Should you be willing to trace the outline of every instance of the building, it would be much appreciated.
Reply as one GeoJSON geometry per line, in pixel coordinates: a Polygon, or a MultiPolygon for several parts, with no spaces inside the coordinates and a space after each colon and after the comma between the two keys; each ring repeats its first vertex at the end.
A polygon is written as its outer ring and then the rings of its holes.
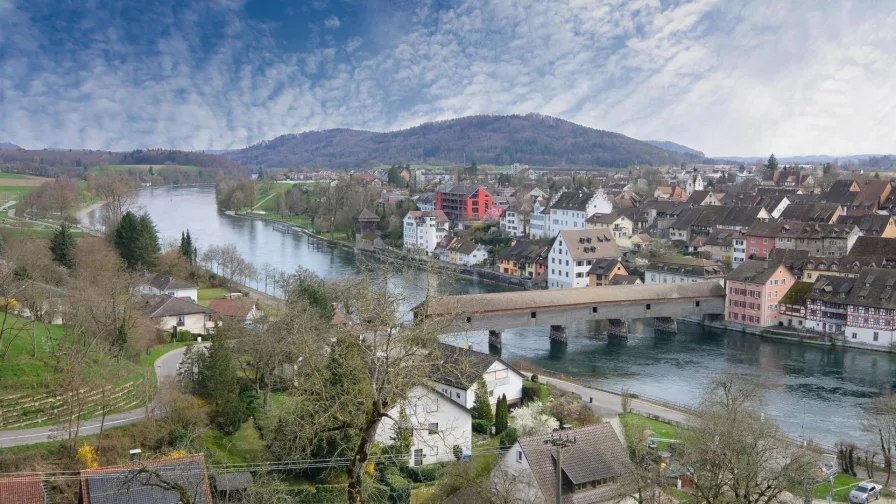
{"type": "Polygon", "coordinates": [[[404,226],[403,247],[408,252],[419,254],[430,254],[436,246],[448,233],[449,220],[442,210],[428,211],[418,211],[408,211],[403,222],[404,226]]]}
{"type": "Polygon", "coordinates": [[[435,199],[436,201],[435,193],[424,193],[416,197],[415,202],[417,210],[424,211],[431,211],[435,210],[435,199]]]}
{"type": "Polygon", "coordinates": [[[435,210],[441,210],[451,221],[474,220],[482,219],[486,213],[493,205],[493,197],[483,186],[455,185],[445,190],[436,191],[435,210]]]}
{"type": "Polygon", "coordinates": [[[143,276],[143,281],[139,286],[140,293],[150,295],[165,295],[174,297],[187,298],[191,299],[195,303],[198,299],[198,285],[189,282],[158,274],[147,274],[143,276]]]}
{"type": "Polygon", "coordinates": [[[620,245],[627,246],[630,238],[633,234],[634,223],[627,217],[614,213],[595,213],[586,219],[585,227],[588,229],[609,228],[617,242],[622,241],[620,245]]]}
{"type": "Polygon", "coordinates": [[[604,258],[595,260],[588,272],[589,282],[589,286],[596,287],[612,285],[612,280],[618,276],[629,276],[629,272],[618,258],[604,258]]]}
{"type": "Polygon", "coordinates": [[[733,240],[735,236],[741,236],[740,232],[716,229],[711,232],[709,236],[694,238],[691,244],[691,249],[694,251],[704,252],[709,254],[712,261],[724,263],[729,265],[733,264],[733,240]]]}
{"type": "Polygon", "coordinates": [[[538,199],[533,204],[533,209],[530,214],[529,231],[529,238],[533,239],[552,238],[550,231],[550,221],[549,217],[550,211],[550,204],[549,200],[538,199]]]}
{"type": "MultiPolygon", "coordinates": [[[[609,421],[598,424],[564,431],[563,436],[567,435],[577,442],[564,449],[560,469],[560,484],[564,504],[591,504],[617,502],[620,495],[628,495],[629,479],[634,472],[625,447],[609,421]]],[[[512,501],[539,504],[554,504],[558,480],[557,474],[556,449],[549,441],[553,434],[521,438],[503,457],[492,478],[510,476],[516,484],[512,486],[512,501]]]]}
{"type": "Polygon", "coordinates": [[[374,248],[373,243],[379,234],[379,227],[380,217],[367,209],[364,208],[359,215],[352,218],[354,222],[354,229],[356,240],[356,247],[360,248],[369,249],[374,248]]]}
{"type": "Polygon", "coordinates": [[[779,306],[780,318],[779,325],[801,329],[806,327],[807,315],[807,296],[811,291],[813,283],[811,282],[796,281],[779,301],[779,306]]]}
{"type": "Polygon", "coordinates": [[[0,477],[0,504],[47,504],[47,497],[41,473],[20,473],[15,475],[0,477]]]}
{"type": "Polygon", "coordinates": [[[185,330],[195,334],[208,334],[214,327],[213,316],[214,310],[193,302],[188,299],[163,295],[148,295],[143,297],[142,311],[154,324],[157,328],[163,331],[170,331],[175,334],[179,331],[185,330]]]}
{"type": "Polygon", "coordinates": [[[701,189],[691,192],[687,200],[687,204],[694,206],[717,206],[722,204],[720,202],[711,191],[701,189]]]}
{"type": "Polygon", "coordinates": [[[531,215],[534,209],[535,199],[531,197],[523,197],[514,201],[503,213],[501,217],[500,224],[501,231],[506,235],[514,237],[529,237],[531,215]]]}
{"type": "Polygon", "coordinates": [[[474,407],[477,384],[480,378],[485,379],[490,404],[495,405],[502,395],[507,395],[508,405],[519,405],[522,400],[522,384],[525,376],[499,357],[486,353],[475,351],[469,348],[440,343],[439,350],[443,355],[442,363],[434,369],[430,377],[434,389],[465,408],[474,407]]]}
{"type": "Polygon", "coordinates": [[[561,231],[554,243],[549,254],[548,273],[548,289],[563,288],[588,287],[589,283],[588,273],[595,259],[610,258],[621,258],[621,252],[612,235],[611,230],[606,228],[575,231],[561,231]]]}
{"type": "Polygon", "coordinates": [[[830,224],[836,222],[838,218],[843,212],[842,207],[835,203],[824,203],[811,202],[807,203],[792,203],[788,205],[780,215],[780,220],[785,221],[809,222],[830,224]]]}
{"type": "Polygon", "coordinates": [[[842,335],[846,329],[847,321],[847,305],[848,297],[856,282],[856,278],[823,275],[817,278],[806,296],[806,327],[811,330],[842,335]]]}
{"type": "Polygon", "coordinates": [[[796,280],[785,266],[766,260],[747,260],[726,276],[726,321],[747,326],[762,327],[777,325],[780,320],[779,302],[796,280]]]}
{"type": "Polygon", "coordinates": [[[390,410],[389,415],[382,420],[375,434],[375,441],[384,446],[393,444],[402,427],[413,431],[413,437],[409,453],[403,455],[409,458],[409,465],[415,467],[456,460],[454,453],[455,446],[459,447],[462,454],[470,454],[472,445],[472,418],[470,410],[428,387],[418,386],[411,389],[406,398],[390,410]],[[407,416],[410,425],[403,426],[394,421],[402,417],[402,410],[407,416]]]}
{"type": "Polygon", "coordinates": [[[552,245],[543,241],[525,240],[517,240],[499,257],[499,271],[504,274],[516,276],[528,276],[532,278],[538,278],[545,274],[549,252],[552,245]]]}
{"type": "Polygon", "coordinates": [[[871,214],[862,214],[860,215],[842,215],[837,218],[836,224],[843,225],[853,225],[859,228],[862,236],[866,236],[884,238],[896,238],[896,223],[891,215],[871,214]]]}
{"type": "MultiPolygon", "coordinates": [[[[704,213],[704,209],[700,206],[693,208],[688,208],[679,213],[677,218],[669,227],[669,240],[672,241],[690,242],[691,236],[691,229],[694,224],[704,213]]],[[[723,214],[727,211],[723,208],[718,208],[723,214]]],[[[712,211],[708,213],[719,213],[716,211],[712,211]]]]}
{"type": "Polygon", "coordinates": [[[210,302],[209,306],[216,314],[214,318],[217,321],[230,320],[240,324],[251,324],[263,315],[260,305],[254,300],[246,298],[236,297],[222,299],[215,299],[210,302]]]}
{"type": "Polygon", "coordinates": [[[758,222],[753,224],[750,228],[744,230],[739,238],[744,240],[745,246],[742,251],[736,252],[737,262],[743,262],[746,258],[759,259],[767,259],[775,246],[775,240],[782,230],[787,227],[787,223],[767,222],[758,222]]]}
{"type": "Polygon", "coordinates": [[[638,277],[633,275],[616,275],[612,277],[609,285],[641,285],[643,284],[642,280],[638,277]]]}
{"type": "Polygon", "coordinates": [[[725,274],[722,266],[709,260],[684,256],[666,256],[651,261],[645,268],[645,284],[686,283],[694,283],[700,281],[716,281],[724,286],[725,274]]]}
{"type": "Polygon", "coordinates": [[[560,231],[571,230],[581,230],[586,228],[585,223],[588,217],[596,213],[612,213],[612,206],[602,189],[595,192],[587,191],[570,191],[560,194],[556,201],[551,205],[548,217],[550,221],[550,232],[554,235],[560,231]]]}
{"type": "Polygon", "coordinates": [[[170,488],[174,484],[185,492],[193,504],[213,504],[204,456],[198,454],[166,459],[150,460],[123,465],[84,470],[80,470],[80,491],[82,504],[180,504],[185,500],[178,490],[170,488]],[[160,480],[158,475],[164,475],[165,481],[160,480]]]}
{"type": "Polygon", "coordinates": [[[896,297],[893,292],[896,288],[896,270],[875,268],[865,268],[855,282],[846,300],[847,315],[845,332],[847,341],[867,344],[871,346],[886,348],[892,348],[896,340],[896,297]]]}
{"type": "Polygon", "coordinates": [[[839,257],[847,255],[861,234],[856,225],[792,222],[781,221],[777,236],[774,241],[774,247],[783,249],[806,250],[811,256],[839,257]]]}
{"type": "Polygon", "coordinates": [[[680,187],[673,185],[661,185],[654,191],[654,198],[662,200],[685,201],[688,199],[688,193],[680,187]]]}
{"type": "Polygon", "coordinates": [[[467,266],[477,265],[486,262],[489,257],[487,248],[472,241],[448,235],[439,242],[433,253],[441,261],[467,266]]]}

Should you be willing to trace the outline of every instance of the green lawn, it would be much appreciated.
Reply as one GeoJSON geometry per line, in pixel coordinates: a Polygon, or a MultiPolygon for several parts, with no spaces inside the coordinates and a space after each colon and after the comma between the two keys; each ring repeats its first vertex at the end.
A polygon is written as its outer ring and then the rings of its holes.
{"type": "Polygon", "coordinates": [[[217,299],[223,298],[229,291],[222,288],[203,288],[198,290],[198,304],[204,306],[208,306],[212,300],[217,299]]]}
{"type": "Polygon", "coordinates": [[[7,201],[11,201],[13,200],[20,201],[32,190],[37,186],[27,186],[19,185],[15,186],[9,185],[4,185],[0,184],[0,200],[7,201]]]}
{"type": "Polygon", "coordinates": [[[4,353],[9,347],[9,354],[0,364],[0,393],[12,393],[30,390],[45,390],[49,388],[52,382],[54,361],[49,351],[49,344],[51,340],[57,340],[63,336],[63,330],[61,326],[38,323],[34,324],[33,331],[31,321],[13,315],[9,315],[6,322],[7,332],[4,336],[3,347],[4,353]],[[32,335],[36,336],[37,358],[33,358],[32,335]]]}
{"type": "Polygon", "coordinates": [[[226,436],[215,430],[211,430],[204,436],[203,443],[205,447],[209,463],[220,464],[240,464],[262,462],[270,459],[270,454],[252,421],[246,421],[237,432],[230,436],[226,436]]]}
{"type": "Polygon", "coordinates": [[[21,180],[24,179],[28,179],[30,178],[26,175],[19,174],[13,173],[0,173],[0,179],[17,179],[21,180]]]}
{"type": "Polygon", "coordinates": [[[632,413],[624,413],[619,416],[625,435],[627,439],[638,439],[646,429],[654,432],[656,437],[668,439],[681,439],[681,428],[662,422],[632,413]]]}
{"type": "Polygon", "coordinates": [[[312,221],[306,217],[302,216],[277,214],[273,213],[265,214],[266,218],[283,222],[307,229],[312,229],[313,225],[312,221]]]}
{"type": "MultiPolygon", "coordinates": [[[[846,474],[839,474],[834,477],[833,485],[834,493],[833,500],[839,502],[846,502],[849,493],[856,485],[863,480],[846,474]]],[[[819,499],[826,499],[828,494],[831,489],[831,485],[828,481],[815,487],[814,494],[814,498],[819,499]]]]}

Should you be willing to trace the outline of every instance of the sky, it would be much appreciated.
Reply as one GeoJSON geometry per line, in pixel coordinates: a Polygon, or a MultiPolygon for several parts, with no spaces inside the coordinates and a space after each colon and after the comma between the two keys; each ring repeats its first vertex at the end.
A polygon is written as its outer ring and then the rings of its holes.
{"type": "Polygon", "coordinates": [[[53,147],[122,150],[160,147],[196,150],[238,148],[283,134],[338,127],[390,131],[431,121],[476,114],[542,113],[636,138],[674,141],[714,155],[767,155],[893,153],[896,143],[896,0],[307,0],[0,0],[0,139],[29,148],[53,147]]]}

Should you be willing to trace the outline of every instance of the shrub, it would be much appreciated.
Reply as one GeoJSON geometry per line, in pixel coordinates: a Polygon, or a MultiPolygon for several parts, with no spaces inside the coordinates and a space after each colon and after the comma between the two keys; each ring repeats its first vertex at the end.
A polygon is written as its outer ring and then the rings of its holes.
{"type": "Polygon", "coordinates": [[[538,375],[533,373],[531,376],[530,380],[534,383],[538,383],[539,379],[539,377],[538,375]]]}
{"type": "Polygon", "coordinates": [[[194,334],[189,331],[184,329],[177,330],[178,337],[178,341],[183,342],[192,342],[197,340],[197,334],[194,334]]]}
{"type": "Polygon", "coordinates": [[[523,381],[523,393],[522,398],[525,403],[531,402],[533,400],[546,400],[550,395],[550,391],[547,386],[536,382],[528,381],[523,381]]]}
{"type": "Polygon", "coordinates": [[[386,487],[389,489],[389,495],[390,501],[396,504],[402,504],[410,502],[411,485],[408,481],[396,473],[390,473],[385,475],[383,479],[386,487]]]}
{"type": "Polygon", "coordinates": [[[517,441],[519,437],[518,430],[512,427],[510,427],[501,434],[500,439],[500,446],[503,448],[508,448],[514,445],[517,441]]]}
{"type": "Polygon", "coordinates": [[[435,481],[440,477],[444,470],[444,466],[440,464],[429,465],[416,467],[411,467],[406,470],[406,474],[411,481],[417,483],[425,483],[435,481]]]}
{"type": "Polygon", "coordinates": [[[483,420],[472,420],[472,429],[474,433],[482,434],[486,434],[486,435],[490,434],[490,429],[491,423],[483,420]]]}
{"type": "Polygon", "coordinates": [[[452,454],[457,461],[460,461],[463,455],[463,450],[461,446],[455,444],[452,448],[452,454]]]}

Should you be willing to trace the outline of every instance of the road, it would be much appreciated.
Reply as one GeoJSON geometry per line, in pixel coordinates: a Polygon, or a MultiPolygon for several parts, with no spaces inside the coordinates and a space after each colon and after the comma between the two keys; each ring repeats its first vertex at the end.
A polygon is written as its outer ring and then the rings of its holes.
{"type": "MultiPolygon", "coordinates": [[[[32,444],[60,439],[60,435],[64,436],[65,426],[48,426],[28,429],[13,430],[0,432],[0,448],[7,447],[32,444]]],[[[159,383],[165,378],[176,376],[178,366],[184,354],[185,347],[181,347],[165,354],[158,359],[155,364],[155,370],[159,383]]],[[[147,407],[142,407],[133,410],[106,416],[104,428],[114,427],[138,422],[146,417],[147,407]]],[[[100,432],[101,418],[95,418],[82,422],[78,434],[79,436],[96,434],[100,432]]],[[[199,345],[207,345],[206,342],[199,345]]]]}

